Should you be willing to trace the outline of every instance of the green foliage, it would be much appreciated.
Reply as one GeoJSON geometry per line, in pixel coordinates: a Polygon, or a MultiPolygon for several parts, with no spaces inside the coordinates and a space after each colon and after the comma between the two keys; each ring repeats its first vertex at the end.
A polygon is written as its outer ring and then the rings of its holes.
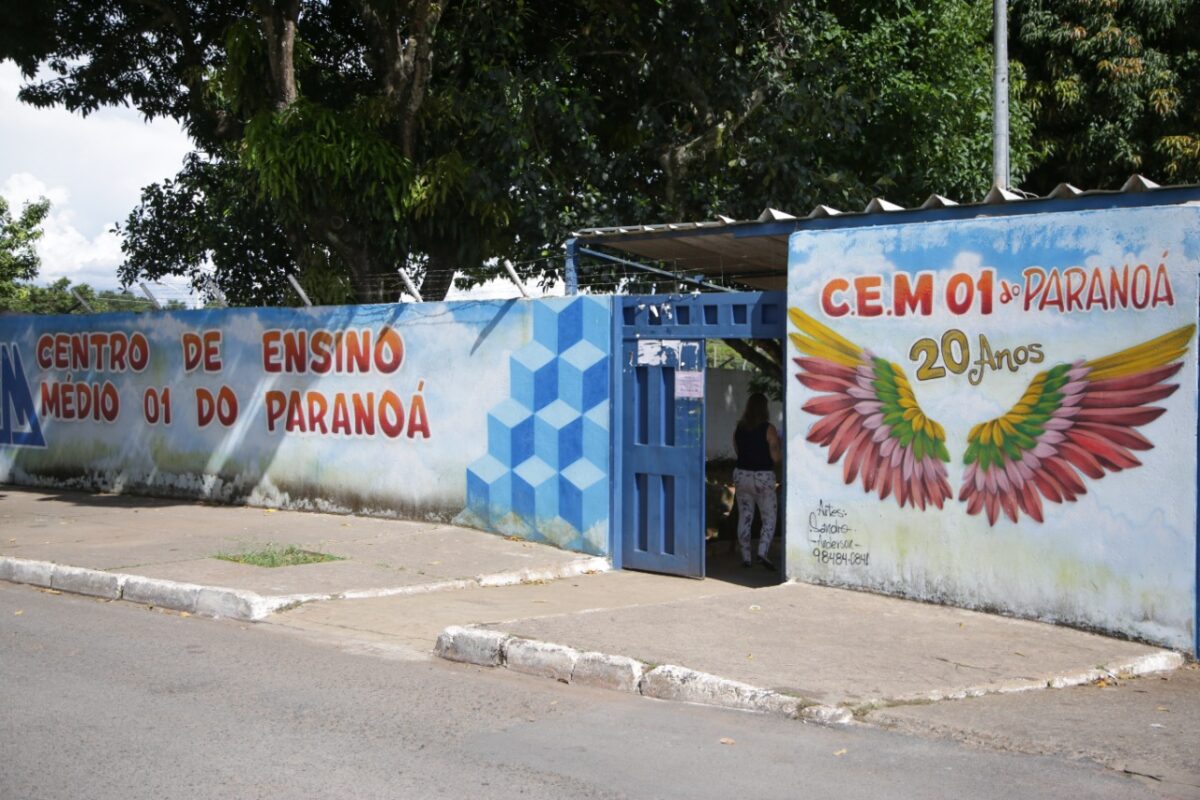
{"type": "Polygon", "coordinates": [[[1200,3],[1195,0],[1014,0],[1012,14],[1012,56],[1024,63],[1029,79],[1019,96],[1034,116],[1040,161],[1026,183],[1031,190],[1045,193],[1063,180],[1085,188],[1116,188],[1135,171],[1168,183],[1200,182],[1200,43],[1194,33],[1200,25],[1200,3]]]}
{"type": "MultiPolygon", "coordinates": [[[[120,312],[144,312],[154,310],[154,306],[147,298],[119,290],[97,290],[87,284],[77,284],[73,286],[68,278],[61,278],[45,286],[29,283],[18,284],[11,302],[0,309],[16,313],[39,314],[76,314],[120,312]],[[87,308],[72,294],[72,290],[80,296],[91,310],[87,308]]],[[[163,308],[170,310],[180,310],[187,307],[179,301],[168,301],[163,308]]]]}
{"type": "MultiPolygon", "coordinates": [[[[148,188],[127,223],[123,281],[181,273],[203,290],[210,263],[230,302],[295,302],[281,276],[294,273],[323,297],[391,301],[399,292],[397,265],[425,275],[424,295],[437,300],[456,266],[483,280],[489,258],[511,258],[522,272],[550,280],[559,272],[560,245],[572,229],[596,225],[756,215],[765,205],[802,211],[820,202],[859,208],[874,194],[911,204],[933,191],[971,197],[987,185],[990,5],[982,0],[867,2],[732,0],[633,0],[617,12],[600,0],[451,3],[300,2],[293,41],[277,38],[285,4],[247,5],[233,0],[162,8],[132,0],[63,0],[16,10],[0,38],[0,57],[14,57],[30,77],[44,69],[51,79],[32,81],[21,93],[27,101],[86,112],[105,104],[130,103],[150,117],[170,116],[186,124],[199,148],[177,177],[148,188]]],[[[1031,149],[1022,115],[1014,121],[1014,163],[1020,171],[1031,149]]]]}
{"type": "Polygon", "coordinates": [[[6,200],[0,196],[0,310],[14,310],[22,295],[21,282],[31,281],[36,275],[40,266],[40,260],[35,249],[36,243],[42,236],[41,227],[49,211],[49,201],[45,200],[25,204],[18,216],[13,217],[6,200]]]}
{"type": "Polygon", "coordinates": [[[274,568],[342,560],[341,557],[302,549],[294,545],[283,547],[271,543],[257,550],[235,553],[220,553],[213,557],[217,559],[267,568],[274,568]]]}
{"type": "MultiPolygon", "coordinates": [[[[616,8],[601,0],[481,0],[471,3],[300,0],[294,17],[287,3],[232,0],[179,4],[125,0],[58,0],[15,6],[0,33],[0,58],[14,58],[30,80],[21,98],[86,113],[104,105],[130,104],[149,118],[170,117],[185,124],[197,147],[176,177],[148,187],[125,225],[123,282],[183,274],[204,292],[211,273],[231,303],[298,303],[284,278],[296,274],[317,302],[392,301],[402,292],[397,266],[414,272],[427,299],[441,298],[456,267],[477,281],[495,275],[490,259],[510,259],[526,277],[556,278],[569,231],[603,225],[756,216],[766,206],[802,213],[818,204],[861,209],[874,195],[912,206],[933,192],[978,200],[990,184],[991,3],[986,0],[678,0],[632,0],[616,8]]],[[[1013,181],[1044,192],[1063,179],[1091,187],[1114,184],[1136,169],[1166,180],[1200,180],[1200,60],[1193,42],[1200,0],[1013,0],[1011,145],[1013,181]]]]}

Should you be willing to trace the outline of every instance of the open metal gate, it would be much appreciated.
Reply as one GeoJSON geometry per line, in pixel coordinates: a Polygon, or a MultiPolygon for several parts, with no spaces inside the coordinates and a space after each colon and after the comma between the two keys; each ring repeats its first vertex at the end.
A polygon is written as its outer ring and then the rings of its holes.
{"type": "Polygon", "coordinates": [[[751,293],[632,296],[614,298],[615,352],[621,354],[613,362],[614,401],[613,425],[614,457],[613,518],[617,528],[612,539],[615,566],[694,577],[704,577],[705,485],[705,415],[704,411],[705,343],[706,338],[783,338],[787,304],[783,293],[751,293]]]}

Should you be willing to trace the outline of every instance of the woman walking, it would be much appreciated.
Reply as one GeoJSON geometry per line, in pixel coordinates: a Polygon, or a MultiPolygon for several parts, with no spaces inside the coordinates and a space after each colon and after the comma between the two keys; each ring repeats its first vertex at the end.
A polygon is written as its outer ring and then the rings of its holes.
{"type": "Polygon", "coordinates": [[[738,538],[745,568],[751,566],[751,529],[756,504],[760,512],[762,523],[757,562],[774,571],[775,566],[769,558],[768,553],[775,532],[777,515],[776,476],[775,469],[781,460],[779,435],[776,429],[768,420],[768,401],[763,393],[754,393],[749,398],[734,435],[734,446],[737,459],[733,475],[737,496],[738,518],[738,538]]]}

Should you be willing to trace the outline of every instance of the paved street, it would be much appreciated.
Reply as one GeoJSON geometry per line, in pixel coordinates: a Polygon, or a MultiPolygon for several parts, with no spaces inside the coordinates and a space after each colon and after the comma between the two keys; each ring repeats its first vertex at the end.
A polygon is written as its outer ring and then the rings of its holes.
{"type": "MultiPolygon", "coordinates": [[[[700,798],[767,797],[1078,797],[1118,798],[1163,796],[1164,787],[1071,759],[1005,753],[863,727],[828,728],[752,714],[654,701],[494,671],[411,657],[411,651],[313,640],[306,631],[193,617],[0,583],[0,798],[133,798],[660,797],[700,798]]],[[[1175,787],[1166,796],[1190,796],[1175,787]]]]}

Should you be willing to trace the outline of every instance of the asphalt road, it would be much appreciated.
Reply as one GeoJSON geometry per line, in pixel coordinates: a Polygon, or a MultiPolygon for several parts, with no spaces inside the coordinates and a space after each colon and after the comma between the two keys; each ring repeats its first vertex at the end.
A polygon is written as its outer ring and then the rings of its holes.
{"type": "Polygon", "coordinates": [[[1157,796],[1137,780],[1085,763],[1047,757],[1001,753],[862,727],[834,729],[737,712],[664,703],[513,674],[331,645],[271,627],[184,617],[121,603],[107,603],[0,583],[0,798],[7,800],[178,798],[570,798],[964,798],[1130,798],[1157,796]]]}

